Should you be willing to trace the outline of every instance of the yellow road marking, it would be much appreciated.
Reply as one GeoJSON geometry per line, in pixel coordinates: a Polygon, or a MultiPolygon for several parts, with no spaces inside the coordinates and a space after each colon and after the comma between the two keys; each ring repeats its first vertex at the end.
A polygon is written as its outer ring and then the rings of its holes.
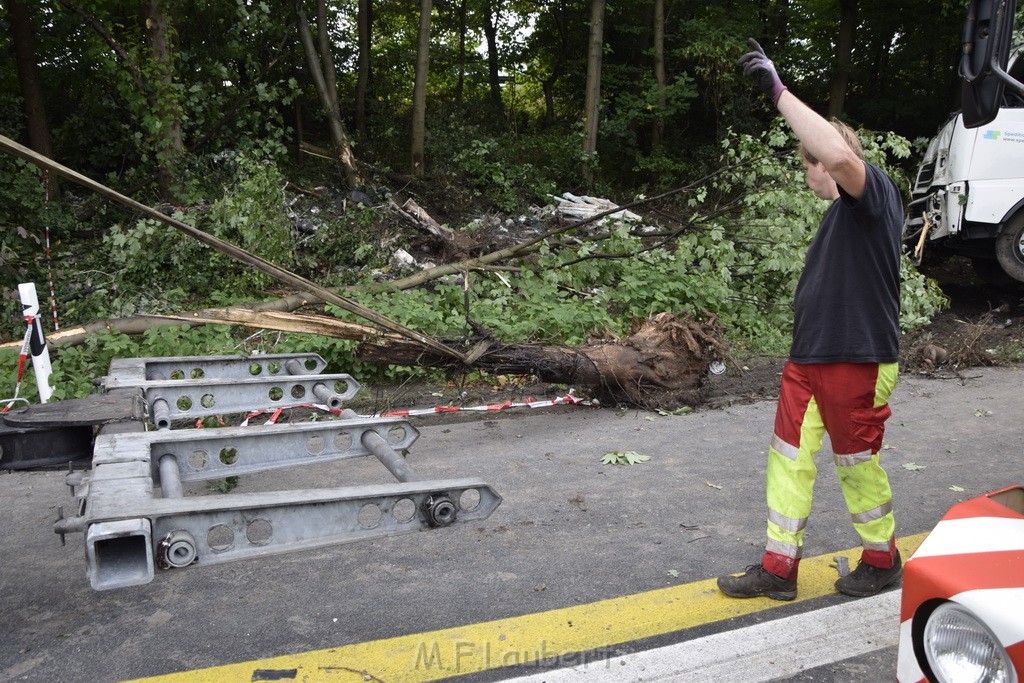
{"type": "MultiPolygon", "coordinates": [[[[717,590],[715,578],[602,601],[527,615],[416,634],[137,680],[149,683],[247,683],[258,680],[283,680],[310,683],[321,681],[334,682],[382,681],[388,683],[420,683],[509,666],[556,659],[559,666],[568,666],[596,660],[595,650],[770,609],[786,604],[765,598],[742,600],[725,597],[717,590]]],[[[854,567],[861,553],[860,547],[801,560],[797,602],[835,593],[836,569],[830,565],[836,556],[846,556],[854,567]]],[[[903,557],[909,558],[928,534],[920,534],[899,539],[898,546],[903,557]]]]}

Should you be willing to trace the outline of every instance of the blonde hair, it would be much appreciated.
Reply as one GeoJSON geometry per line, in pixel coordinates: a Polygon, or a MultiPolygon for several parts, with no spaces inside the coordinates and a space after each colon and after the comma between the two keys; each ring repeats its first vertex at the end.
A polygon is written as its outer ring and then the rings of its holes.
{"type": "MultiPolygon", "coordinates": [[[[862,145],[856,133],[851,127],[835,118],[831,118],[830,123],[842,137],[847,144],[857,155],[859,159],[864,159],[864,154],[862,145]]],[[[820,162],[806,149],[806,147],[802,141],[797,148],[801,156],[809,163],[813,165],[820,162]]]]}

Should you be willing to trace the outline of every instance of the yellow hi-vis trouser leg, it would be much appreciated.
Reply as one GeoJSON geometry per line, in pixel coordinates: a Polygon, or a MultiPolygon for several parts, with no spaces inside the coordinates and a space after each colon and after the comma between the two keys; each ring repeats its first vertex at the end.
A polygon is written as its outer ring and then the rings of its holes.
{"type": "Polygon", "coordinates": [[[892,495],[887,476],[879,462],[885,421],[891,413],[887,403],[898,377],[897,364],[855,364],[847,363],[803,365],[788,363],[784,370],[773,439],[769,451],[767,469],[768,539],[762,565],[769,571],[789,580],[795,578],[802,553],[804,531],[811,511],[816,469],[813,456],[821,449],[824,433],[829,434],[834,453],[834,462],[848,509],[863,546],[862,562],[881,567],[891,566],[895,555],[895,524],[892,511],[892,495]]]}

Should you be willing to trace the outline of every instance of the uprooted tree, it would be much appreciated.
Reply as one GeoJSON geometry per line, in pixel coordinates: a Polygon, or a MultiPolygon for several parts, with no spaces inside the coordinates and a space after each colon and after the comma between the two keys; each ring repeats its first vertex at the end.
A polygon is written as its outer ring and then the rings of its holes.
{"type": "Polygon", "coordinates": [[[478,325],[473,336],[457,339],[433,339],[432,348],[402,335],[324,315],[235,307],[161,316],[151,315],[96,322],[86,326],[61,330],[50,337],[49,342],[57,348],[81,343],[87,335],[107,328],[137,334],[159,325],[202,324],[225,324],[318,335],[360,341],[355,354],[362,360],[378,364],[437,368],[452,372],[474,369],[497,375],[531,375],[547,383],[564,384],[587,390],[604,403],[632,405],[652,409],[671,409],[699,402],[709,366],[728,357],[722,330],[713,315],[705,313],[700,319],[663,313],[635,325],[629,336],[596,338],[581,346],[567,346],[502,342],[478,325]],[[437,347],[451,349],[455,354],[438,353],[437,347]]]}
{"type": "MultiPolygon", "coordinates": [[[[472,338],[447,343],[464,345],[473,366],[495,374],[533,375],[545,382],[585,387],[603,402],[614,404],[627,404],[652,409],[671,409],[699,402],[710,363],[724,361],[727,354],[721,329],[714,317],[707,313],[703,319],[661,313],[637,325],[626,338],[595,339],[582,346],[566,347],[535,344],[508,344],[500,342],[481,330],[472,338]]],[[[449,358],[439,357],[404,339],[367,338],[359,345],[357,353],[361,359],[382,363],[437,366],[455,369],[449,358]]]]}

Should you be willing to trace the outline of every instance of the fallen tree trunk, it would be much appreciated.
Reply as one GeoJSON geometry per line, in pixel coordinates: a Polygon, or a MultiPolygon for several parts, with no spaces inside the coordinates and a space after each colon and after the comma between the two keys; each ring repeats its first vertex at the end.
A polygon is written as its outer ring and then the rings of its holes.
{"type": "MultiPolygon", "coordinates": [[[[485,335],[462,341],[444,340],[445,344],[464,349],[467,358],[473,359],[473,367],[495,374],[534,375],[544,382],[569,385],[589,391],[603,402],[612,405],[624,404],[651,409],[672,409],[700,402],[702,389],[710,363],[726,360],[727,354],[722,331],[713,315],[707,314],[704,320],[662,313],[645,322],[624,339],[602,339],[577,347],[546,346],[538,344],[504,344],[485,335]]],[[[364,340],[358,347],[357,356],[371,363],[456,368],[449,359],[394,335],[364,340]]]]}
{"type": "MultiPolygon", "coordinates": [[[[568,385],[589,393],[608,405],[626,404],[651,409],[671,409],[699,403],[710,363],[725,360],[727,353],[721,329],[714,317],[706,313],[703,320],[662,313],[639,325],[626,339],[600,339],[578,347],[503,343],[481,329],[472,338],[433,340],[461,352],[466,361],[462,364],[446,354],[440,354],[401,335],[382,332],[379,328],[343,321],[330,316],[234,308],[221,308],[176,315],[147,316],[118,320],[98,327],[61,330],[47,340],[56,347],[66,346],[99,329],[115,328],[136,334],[154,326],[190,324],[228,324],[360,341],[355,354],[362,360],[378,364],[417,367],[433,367],[458,372],[473,368],[495,375],[532,375],[547,383],[568,385]]],[[[16,342],[2,347],[18,346],[16,342]]]]}

